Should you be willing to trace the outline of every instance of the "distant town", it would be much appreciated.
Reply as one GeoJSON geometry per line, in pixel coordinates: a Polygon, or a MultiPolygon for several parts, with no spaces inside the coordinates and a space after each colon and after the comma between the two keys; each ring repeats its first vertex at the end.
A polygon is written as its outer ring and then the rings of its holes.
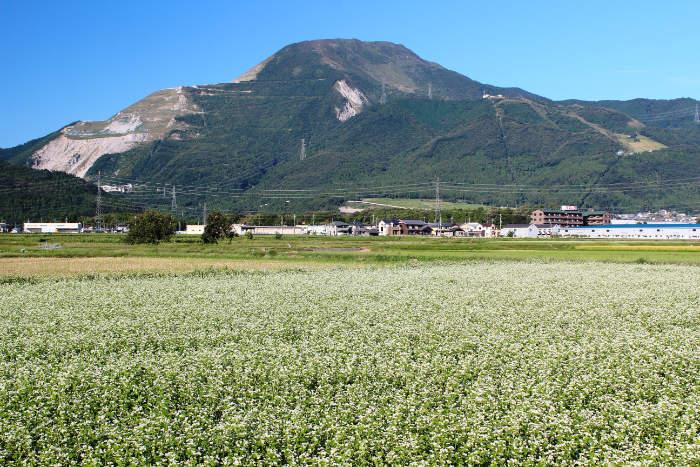
{"type": "MultiPolygon", "coordinates": [[[[568,237],[577,238],[665,239],[700,239],[700,225],[697,218],[680,212],[667,210],[613,215],[608,211],[579,210],[577,206],[565,205],[558,209],[536,209],[530,215],[530,223],[511,224],[468,222],[428,222],[418,219],[382,219],[373,223],[334,221],[322,224],[262,225],[233,224],[231,228],[237,235],[314,235],[337,236],[342,235],[365,236],[419,236],[489,238],[495,237],[536,238],[568,237]]],[[[21,233],[91,233],[98,229],[78,223],[25,222],[22,227],[17,226],[13,228],[4,223],[0,223],[0,232],[21,233]]],[[[181,235],[200,235],[204,232],[205,224],[190,224],[175,233],[181,235]]],[[[121,222],[112,228],[98,231],[112,233],[128,233],[129,225],[121,222]]]]}

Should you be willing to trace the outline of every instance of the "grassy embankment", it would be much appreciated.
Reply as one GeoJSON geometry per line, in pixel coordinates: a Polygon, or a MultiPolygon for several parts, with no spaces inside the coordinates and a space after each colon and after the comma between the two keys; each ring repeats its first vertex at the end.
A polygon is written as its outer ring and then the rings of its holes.
{"type": "Polygon", "coordinates": [[[287,236],[280,239],[258,236],[251,240],[241,237],[214,245],[203,245],[198,236],[176,237],[170,242],[154,245],[128,245],[123,242],[123,236],[106,234],[64,235],[27,235],[0,234],[0,275],[47,275],[95,272],[162,271],[185,271],[204,268],[271,269],[329,266],[339,264],[359,266],[367,264],[379,264],[423,261],[503,260],[588,261],[700,265],[700,242],[684,241],[630,241],[539,239],[451,239],[392,237],[339,237],[287,236]],[[46,245],[60,245],[60,248],[41,248],[46,245]]]}

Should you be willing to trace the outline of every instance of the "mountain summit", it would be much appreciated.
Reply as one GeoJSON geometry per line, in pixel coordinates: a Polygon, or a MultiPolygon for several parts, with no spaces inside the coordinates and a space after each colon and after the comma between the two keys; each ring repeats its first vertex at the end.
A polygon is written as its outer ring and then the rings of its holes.
{"type": "Polygon", "coordinates": [[[161,186],[161,197],[152,200],[144,194],[140,202],[167,202],[162,186],[203,186],[178,199],[180,206],[198,206],[218,189],[230,193],[207,203],[229,209],[256,209],[263,205],[288,202],[302,209],[333,207],[347,199],[368,195],[354,187],[392,186],[434,180],[436,176],[449,183],[544,187],[539,192],[481,189],[459,194],[473,201],[500,204],[559,203],[608,208],[654,202],[669,204],[698,196],[686,185],[653,192],[596,190],[596,185],[654,183],[675,177],[699,176],[700,132],[696,126],[673,128],[674,120],[664,120],[661,128],[654,109],[661,108],[664,116],[684,116],[689,103],[683,100],[658,102],[554,102],[517,88],[502,88],[478,82],[421,58],[400,44],[334,39],[290,44],[230,82],[165,89],[152,94],[102,122],[77,122],[45,137],[0,152],[0,159],[37,168],[68,172],[92,180],[99,169],[110,183],[131,183],[137,186],[161,186]],[[572,185],[591,188],[575,193],[550,187],[572,185]]]}
{"type": "Polygon", "coordinates": [[[287,46],[234,80],[234,83],[256,80],[284,80],[324,78],[329,77],[343,78],[354,84],[373,102],[378,103],[381,99],[381,87],[389,95],[411,95],[442,100],[480,99],[484,93],[512,97],[543,98],[516,88],[501,88],[477,82],[453,71],[448,70],[436,63],[424,60],[403,45],[386,42],[365,42],[355,39],[328,39],[301,42],[287,46]]]}

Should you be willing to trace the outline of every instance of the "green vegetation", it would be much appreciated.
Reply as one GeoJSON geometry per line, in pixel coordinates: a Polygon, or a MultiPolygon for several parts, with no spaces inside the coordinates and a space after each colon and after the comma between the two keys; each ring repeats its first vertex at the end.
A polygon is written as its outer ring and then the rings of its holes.
{"type": "Polygon", "coordinates": [[[135,215],[129,223],[129,231],[125,238],[126,242],[131,244],[144,243],[156,244],[168,240],[172,236],[176,229],[176,221],[174,217],[168,214],[163,214],[150,210],[143,213],[135,215]]]}
{"type": "MultiPolygon", "coordinates": [[[[431,210],[435,208],[435,199],[388,198],[366,198],[358,202],[351,202],[347,203],[348,206],[363,209],[385,209],[391,206],[412,209],[416,209],[431,210]]],[[[487,206],[457,201],[446,201],[442,200],[441,205],[442,209],[451,210],[473,210],[477,208],[487,208],[487,206]]]]}
{"type": "MultiPolygon", "coordinates": [[[[71,222],[78,222],[85,216],[95,215],[96,186],[80,178],[60,172],[53,172],[46,170],[34,170],[27,167],[0,161],[0,221],[7,222],[10,226],[28,221],[62,222],[67,219],[71,222]]],[[[103,194],[104,205],[120,211],[134,211],[133,207],[120,201],[116,201],[111,195],[103,194]]]]}
{"type": "MultiPolygon", "coordinates": [[[[134,202],[168,211],[170,200],[153,183],[188,187],[178,194],[179,217],[199,215],[203,203],[225,212],[282,212],[331,211],[349,200],[368,198],[433,198],[431,183],[438,177],[446,184],[443,194],[447,200],[494,206],[554,206],[566,204],[625,211],[657,207],[687,209],[700,199],[697,184],[667,183],[659,187],[658,180],[700,177],[700,139],[695,129],[643,127],[629,115],[644,121],[642,113],[673,112],[696,101],[552,102],[518,89],[494,88],[425,62],[404,48],[393,44],[337,41],[293,44],[277,53],[253,81],[184,88],[183,95],[203,112],[179,117],[177,127],[161,138],[120,154],[107,154],[100,158],[87,175],[94,178],[99,169],[107,177],[117,176],[123,180],[148,180],[153,184],[139,186],[133,195],[114,194],[119,203],[134,202]],[[368,101],[360,114],[341,123],[335,113],[346,103],[335,87],[340,79],[363,92],[368,101]],[[646,151],[631,158],[618,158],[615,152],[626,147],[646,151]],[[377,77],[387,80],[388,104],[379,105],[381,83],[377,77]],[[481,91],[505,95],[506,99],[481,99],[481,91]],[[302,137],[307,143],[307,159],[298,160],[302,137]],[[427,99],[425,88],[431,83],[434,99],[427,99]],[[617,135],[637,136],[638,142],[617,135]]],[[[26,163],[40,141],[0,152],[0,159],[26,163]]]]}
{"type": "Polygon", "coordinates": [[[621,144],[629,151],[634,152],[649,152],[667,148],[667,146],[656,141],[644,135],[616,135],[621,144]]]}
{"type": "Polygon", "coordinates": [[[204,243],[218,243],[219,239],[226,238],[232,239],[235,234],[231,231],[232,219],[219,211],[214,211],[209,214],[204,231],[201,238],[204,243]]]}
{"type": "Polygon", "coordinates": [[[129,245],[124,243],[125,234],[0,234],[0,274],[62,273],[61,264],[65,264],[67,270],[73,270],[71,261],[77,264],[82,272],[86,266],[96,270],[114,271],[114,258],[130,263],[129,269],[170,270],[175,259],[185,269],[214,266],[257,269],[266,265],[294,267],[318,266],[331,267],[340,264],[357,266],[420,262],[477,260],[518,261],[537,259],[548,261],[588,261],[634,263],[642,259],[646,262],[657,264],[700,264],[700,242],[687,241],[630,241],[542,239],[513,239],[372,237],[283,236],[280,240],[271,235],[243,236],[215,244],[203,244],[199,235],[179,235],[157,245],[144,244],[129,245]],[[57,249],[40,248],[45,241],[62,246],[57,249]],[[55,264],[58,270],[44,271],[50,264],[55,264]],[[90,259],[90,264],[83,266],[83,259],[90,259]],[[145,259],[143,266],[137,267],[140,259],[145,259]]]}
{"type": "Polygon", "coordinates": [[[613,100],[593,101],[567,100],[558,102],[558,104],[567,105],[575,104],[587,107],[613,109],[628,115],[652,127],[681,128],[692,129],[698,126],[693,120],[692,112],[698,101],[690,98],[682,98],[667,100],[638,98],[625,101],[613,100]]]}
{"type": "Polygon", "coordinates": [[[0,316],[0,432],[0,463],[34,465],[267,464],[586,465],[670,464],[691,466],[697,459],[700,364],[700,349],[697,298],[700,268],[691,266],[549,263],[530,261],[403,265],[384,268],[338,268],[261,273],[203,270],[188,273],[30,281],[12,280],[0,284],[4,312],[0,316]]]}

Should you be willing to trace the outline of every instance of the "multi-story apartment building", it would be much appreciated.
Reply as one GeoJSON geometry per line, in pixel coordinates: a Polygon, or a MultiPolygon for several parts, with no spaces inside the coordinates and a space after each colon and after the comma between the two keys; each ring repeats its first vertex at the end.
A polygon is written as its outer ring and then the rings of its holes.
{"type": "Polygon", "coordinates": [[[558,210],[539,209],[532,212],[531,217],[532,224],[552,224],[559,225],[563,227],[570,227],[590,225],[602,225],[611,223],[611,216],[609,212],[603,211],[558,210]]]}
{"type": "Polygon", "coordinates": [[[584,218],[581,211],[538,209],[531,214],[531,224],[551,224],[563,226],[584,226],[584,218]]]}

